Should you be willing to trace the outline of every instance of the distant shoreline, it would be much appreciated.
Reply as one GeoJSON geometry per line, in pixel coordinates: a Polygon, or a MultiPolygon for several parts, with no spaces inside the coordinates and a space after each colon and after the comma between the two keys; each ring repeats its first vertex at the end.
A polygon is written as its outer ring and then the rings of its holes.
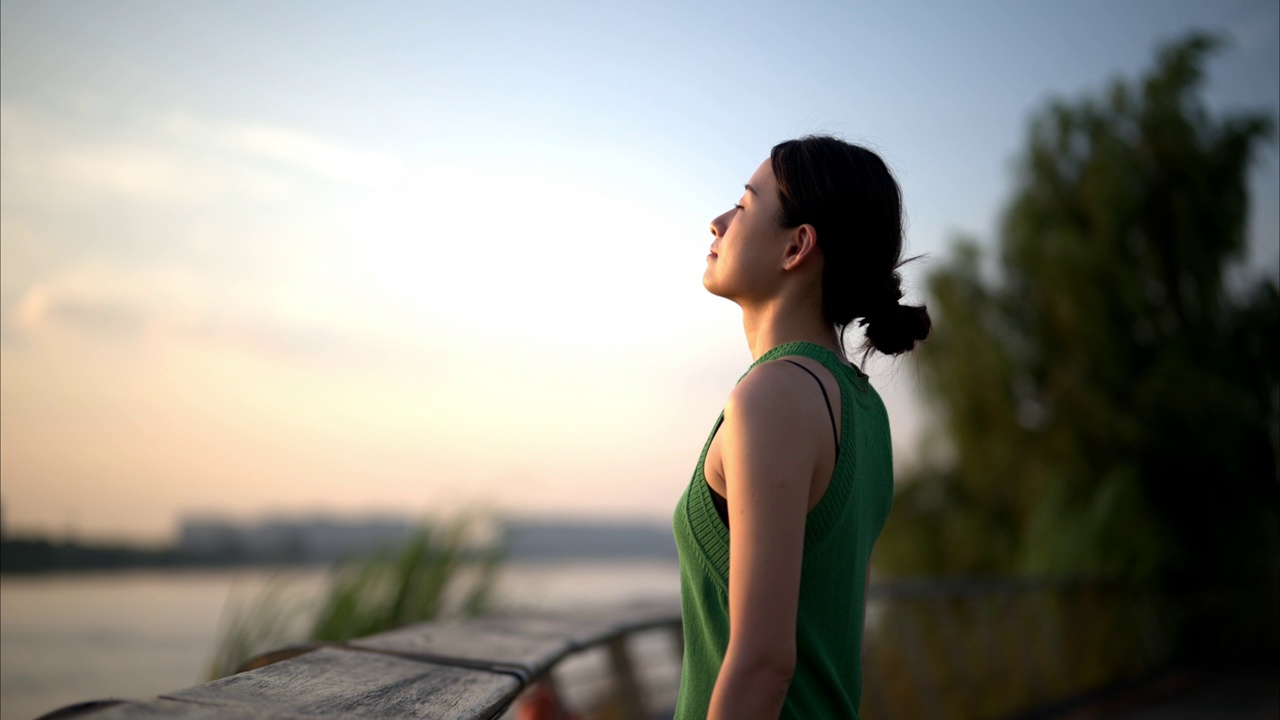
{"type": "MultiPolygon", "coordinates": [[[[120,543],[100,543],[50,539],[37,536],[13,536],[0,539],[0,575],[32,575],[66,571],[101,571],[155,569],[325,568],[348,558],[370,557],[398,543],[384,538],[379,543],[345,546],[335,545],[319,550],[305,542],[262,544],[240,541],[215,543],[193,548],[180,543],[162,547],[145,547],[120,543]]],[[[674,539],[667,527],[632,524],[605,525],[564,522],[526,522],[512,522],[505,526],[502,556],[508,560],[548,562],[595,559],[650,559],[675,561],[674,539]]]]}
{"type": "Polygon", "coordinates": [[[94,544],[71,541],[55,541],[42,538],[5,538],[0,543],[0,575],[34,575],[66,571],[103,571],[149,569],[209,569],[259,567],[322,567],[328,563],[239,557],[233,554],[195,554],[177,547],[150,549],[120,544],[94,544]]]}

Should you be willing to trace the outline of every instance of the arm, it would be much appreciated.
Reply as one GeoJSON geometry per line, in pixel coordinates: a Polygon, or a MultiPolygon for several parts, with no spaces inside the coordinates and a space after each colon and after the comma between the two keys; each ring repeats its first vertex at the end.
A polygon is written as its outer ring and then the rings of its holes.
{"type": "Polygon", "coordinates": [[[731,521],[729,591],[730,639],[711,700],[709,719],[778,718],[796,663],[795,635],[805,523],[809,490],[818,459],[817,439],[830,440],[815,423],[815,417],[826,424],[827,418],[800,400],[810,388],[800,383],[810,379],[769,363],[757,368],[737,386],[726,404],[722,456],[731,521]]]}

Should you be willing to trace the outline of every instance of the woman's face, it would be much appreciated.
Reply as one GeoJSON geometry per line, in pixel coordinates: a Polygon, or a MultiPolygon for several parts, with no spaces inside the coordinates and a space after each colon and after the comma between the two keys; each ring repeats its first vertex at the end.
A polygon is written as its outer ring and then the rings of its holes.
{"type": "Polygon", "coordinates": [[[766,159],[753,174],[736,206],[712,220],[710,228],[714,237],[703,278],[704,287],[713,294],[736,301],[768,296],[781,275],[781,263],[788,233],[779,223],[781,210],[777,187],[770,161],[766,159]]]}

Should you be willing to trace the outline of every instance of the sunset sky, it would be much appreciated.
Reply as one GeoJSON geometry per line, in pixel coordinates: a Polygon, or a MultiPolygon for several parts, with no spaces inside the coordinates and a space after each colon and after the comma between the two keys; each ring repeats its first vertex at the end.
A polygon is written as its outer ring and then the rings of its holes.
{"type": "MultiPolygon", "coordinates": [[[[1235,42],[1209,63],[1208,101],[1215,110],[1262,109],[1280,116],[1280,4],[1273,2],[1096,1],[1039,3],[467,2],[90,2],[3,0],[0,21],[0,485],[7,531],[153,541],[169,538],[183,515],[419,514],[471,508],[530,514],[668,519],[726,394],[750,361],[736,306],[706,294],[700,284],[711,218],[728,208],[773,143],[809,132],[831,132],[878,149],[903,183],[911,251],[942,259],[960,232],[990,243],[1030,114],[1053,96],[1072,97],[1150,68],[1155,45],[1194,27],[1228,31],[1235,42]]],[[[1254,169],[1250,272],[1275,272],[1280,260],[1280,187],[1274,143],[1254,169]]],[[[910,361],[868,367],[889,405],[900,464],[918,455],[927,418],[917,401],[910,361]]],[[[917,300],[927,261],[909,272],[917,300]]]]}

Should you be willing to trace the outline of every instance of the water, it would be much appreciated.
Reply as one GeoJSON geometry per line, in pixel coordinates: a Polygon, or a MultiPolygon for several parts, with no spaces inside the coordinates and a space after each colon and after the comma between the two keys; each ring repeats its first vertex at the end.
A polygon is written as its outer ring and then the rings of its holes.
{"type": "MultiPolygon", "coordinates": [[[[270,575],[262,571],[224,571],[194,570],[105,573],[69,573],[35,577],[5,576],[0,584],[0,719],[24,720],[80,700],[115,698],[143,699],[204,681],[205,669],[214,649],[220,617],[232,586],[242,591],[260,585],[270,575]]],[[[547,564],[515,563],[506,566],[497,589],[498,602],[506,607],[548,610],[646,600],[675,601],[678,597],[678,569],[673,562],[618,560],[547,564]]],[[[291,576],[300,588],[321,587],[323,571],[302,571],[291,576]]]]}

